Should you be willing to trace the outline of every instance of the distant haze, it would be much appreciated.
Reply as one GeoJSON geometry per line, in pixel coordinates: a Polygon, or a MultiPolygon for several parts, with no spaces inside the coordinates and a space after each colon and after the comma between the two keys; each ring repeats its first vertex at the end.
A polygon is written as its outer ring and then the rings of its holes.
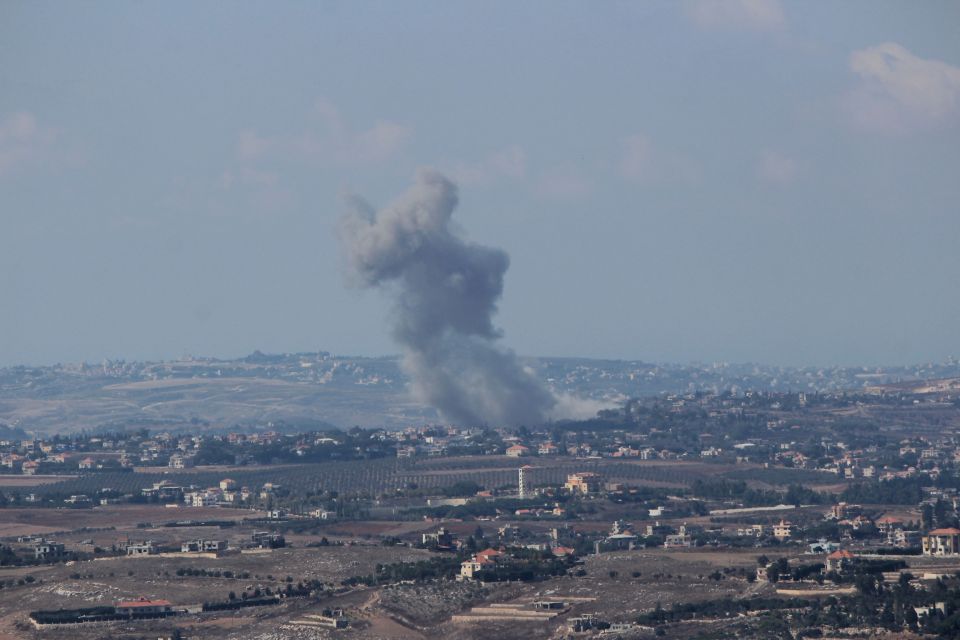
{"type": "MultiPolygon", "coordinates": [[[[862,1],[819,3],[770,0],[606,3],[508,2],[35,3],[10,0],[0,10],[0,365],[212,355],[325,350],[362,355],[393,353],[406,344],[408,366],[430,372],[453,368],[458,351],[481,345],[509,388],[501,400],[524,398],[530,412],[555,411],[554,400],[528,388],[510,354],[638,359],[650,362],[757,362],[798,365],[897,364],[937,361],[960,355],[960,3],[862,1]],[[491,279],[459,300],[470,315],[453,320],[464,340],[421,343],[419,330],[396,316],[395,296],[346,287],[338,239],[343,193],[361,193],[380,208],[408,188],[411,176],[428,165],[458,186],[459,206],[446,231],[491,279]]],[[[388,289],[407,285],[377,268],[358,275],[388,289]]]]}

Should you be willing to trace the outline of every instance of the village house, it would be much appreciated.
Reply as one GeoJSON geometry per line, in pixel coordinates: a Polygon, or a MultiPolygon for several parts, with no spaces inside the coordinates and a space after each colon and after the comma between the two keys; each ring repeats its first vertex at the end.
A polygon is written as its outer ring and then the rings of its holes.
{"type": "Polygon", "coordinates": [[[139,615],[156,615],[170,613],[172,612],[172,603],[166,600],[150,600],[142,598],[132,601],[124,601],[118,602],[115,608],[117,614],[130,616],[131,617],[139,615]]]}
{"type": "Polygon", "coordinates": [[[667,548],[687,548],[693,546],[693,538],[688,534],[683,533],[679,533],[665,536],[664,547],[667,548]]]}
{"type": "Polygon", "coordinates": [[[763,536],[765,532],[765,528],[761,523],[738,528],[736,535],[739,537],[755,537],[759,538],[763,536]]]}
{"type": "Polygon", "coordinates": [[[837,550],[827,556],[825,563],[825,572],[835,572],[839,573],[848,568],[855,558],[854,554],[847,550],[837,550]]]}
{"type": "Polygon", "coordinates": [[[433,533],[426,533],[422,534],[422,544],[430,546],[435,546],[439,549],[447,549],[452,548],[455,538],[446,528],[442,527],[433,533]]]}
{"type": "Polygon", "coordinates": [[[829,541],[824,538],[820,538],[818,541],[808,544],[808,553],[813,554],[829,554],[839,549],[840,545],[838,542],[829,541]]]}
{"type": "Polygon", "coordinates": [[[126,547],[126,552],[127,556],[145,556],[157,554],[159,550],[156,544],[151,541],[144,541],[146,542],[129,544],[126,547]]]}
{"type": "Polygon", "coordinates": [[[169,457],[168,467],[175,469],[182,469],[194,466],[194,461],[192,457],[179,454],[174,454],[169,457]]]}
{"type": "Polygon", "coordinates": [[[461,570],[458,576],[458,580],[470,580],[477,579],[477,575],[483,571],[492,569],[502,563],[505,558],[503,553],[494,549],[487,549],[476,554],[469,559],[461,563],[461,570]]]}
{"type": "Polygon", "coordinates": [[[915,548],[921,546],[921,537],[919,531],[909,531],[898,527],[887,532],[887,544],[899,548],[915,548]]]}
{"type": "Polygon", "coordinates": [[[228,545],[226,540],[211,540],[197,539],[199,540],[188,541],[181,544],[181,553],[220,553],[227,550],[228,545]]]}
{"type": "Polygon", "coordinates": [[[827,519],[838,520],[843,520],[858,515],[862,508],[858,505],[849,504],[845,502],[840,502],[832,506],[830,513],[826,517],[827,519]]]}
{"type": "Polygon", "coordinates": [[[886,534],[892,530],[898,528],[902,528],[903,522],[895,517],[886,515],[876,520],[876,525],[881,533],[886,534]]]}
{"type": "Polygon", "coordinates": [[[792,536],[794,525],[787,521],[781,519],[780,522],[773,527],[773,533],[774,537],[781,541],[788,539],[792,536]]]}
{"type": "Polygon", "coordinates": [[[630,528],[629,524],[621,520],[613,521],[611,528],[611,533],[602,541],[595,541],[595,552],[599,553],[603,550],[633,549],[637,541],[637,537],[630,528]]]}
{"type": "Polygon", "coordinates": [[[770,562],[765,565],[758,566],[756,570],[756,577],[758,581],[775,581],[788,580],[791,574],[787,570],[786,574],[780,569],[777,562],[770,562]]]}
{"type": "Polygon", "coordinates": [[[538,448],[538,455],[547,456],[558,455],[560,449],[552,443],[549,442],[541,444],[538,448]]]}
{"type": "Polygon", "coordinates": [[[505,452],[507,456],[516,457],[524,457],[529,455],[529,448],[523,445],[516,444],[507,448],[505,452]]]}
{"type": "Polygon", "coordinates": [[[220,495],[210,491],[205,491],[201,492],[185,493],[185,500],[191,507],[203,507],[216,506],[220,501],[220,495]]]}
{"type": "Polygon", "coordinates": [[[600,487],[600,479],[599,474],[592,472],[580,472],[568,475],[564,488],[570,493],[587,495],[599,491],[600,487]]]}
{"type": "Polygon", "coordinates": [[[24,456],[12,452],[11,454],[5,455],[0,462],[2,465],[12,470],[16,470],[22,465],[25,460],[24,456]]]}
{"type": "Polygon", "coordinates": [[[960,555],[960,529],[952,528],[943,528],[930,531],[928,534],[922,537],[922,551],[923,555],[934,556],[947,556],[960,555]]]}
{"type": "Polygon", "coordinates": [[[42,560],[49,560],[61,558],[65,555],[65,544],[50,541],[40,540],[34,545],[35,559],[42,560]]]}
{"type": "Polygon", "coordinates": [[[251,538],[252,546],[256,548],[280,548],[285,547],[285,539],[283,535],[278,533],[266,531],[261,531],[252,533],[251,538]]]}
{"type": "Polygon", "coordinates": [[[643,531],[643,535],[647,537],[654,536],[664,536],[669,535],[675,532],[674,528],[668,524],[663,524],[659,521],[655,521],[654,523],[645,525],[643,531]]]}

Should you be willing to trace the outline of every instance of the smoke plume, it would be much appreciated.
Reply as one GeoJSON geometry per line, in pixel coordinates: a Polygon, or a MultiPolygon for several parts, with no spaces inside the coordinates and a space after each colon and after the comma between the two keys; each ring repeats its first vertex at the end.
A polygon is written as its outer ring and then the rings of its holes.
{"type": "Polygon", "coordinates": [[[456,186],[435,170],[419,170],[414,185],[394,202],[377,212],[356,198],[351,211],[342,221],[342,241],[350,273],[362,287],[387,289],[396,297],[392,333],[404,351],[403,366],[413,379],[413,391],[420,400],[438,409],[445,418],[463,425],[496,424],[500,425],[539,424],[547,417],[558,400],[521,366],[514,354],[496,344],[502,333],[492,324],[510,260],[505,251],[464,241],[451,228],[451,216],[458,202],[456,186]]]}

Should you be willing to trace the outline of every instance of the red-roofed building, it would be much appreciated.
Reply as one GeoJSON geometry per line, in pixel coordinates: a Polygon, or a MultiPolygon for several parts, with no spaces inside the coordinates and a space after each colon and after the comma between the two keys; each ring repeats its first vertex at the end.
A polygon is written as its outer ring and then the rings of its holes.
{"type": "Polygon", "coordinates": [[[839,573],[850,565],[851,562],[855,559],[855,555],[849,551],[845,550],[837,550],[827,556],[825,565],[827,573],[828,572],[834,571],[839,573]]]}
{"type": "Polygon", "coordinates": [[[542,443],[538,448],[538,454],[542,456],[550,456],[559,454],[559,448],[554,444],[550,442],[542,443]]]}
{"type": "Polygon", "coordinates": [[[490,548],[475,554],[472,558],[461,563],[461,569],[458,580],[476,579],[476,573],[496,567],[501,561],[505,557],[503,553],[495,549],[490,548]]]}
{"type": "Polygon", "coordinates": [[[504,555],[501,551],[491,548],[478,552],[476,555],[477,558],[488,559],[496,561],[500,557],[504,555]]]}
{"type": "Polygon", "coordinates": [[[960,529],[952,528],[942,528],[933,530],[922,538],[922,550],[924,555],[935,556],[945,556],[960,555],[960,529]]]}
{"type": "Polygon", "coordinates": [[[529,455],[529,448],[524,445],[516,444],[506,449],[506,455],[513,457],[523,457],[529,455]]]}
{"type": "Polygon", "coordinates": [[[880,532],[885,533],[893,529],[903,526],[903,521],[893,516],[885,515],[877,520],[876,523],[880,532]]]}

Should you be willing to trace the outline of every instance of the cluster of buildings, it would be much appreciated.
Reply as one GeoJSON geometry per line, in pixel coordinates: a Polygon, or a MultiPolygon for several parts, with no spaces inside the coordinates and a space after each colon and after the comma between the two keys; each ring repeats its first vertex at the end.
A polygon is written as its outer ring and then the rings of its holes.
{"type": "Polygon", "coordinates": [[[397,458],[430,457],[442,457],[458,450],[470,450],[474,453],[484,454],[501,453],[494,444],[484,443],[485,430],[476,428],[464,428],[449,426],[420,426],[405,428],[401,430],[383,432],[381,436],[385,443],[395,448],[397,458]]]}
{"type": "MultiPolygon", "coordinates": [[[[269,430],[250,434],[232,433],[226,436],[210,435],[176,435],[165,432],[150,434],[144,431],[123,432],[106,436],[92,436],[78,435],[70,437],[56,436],[45,438],[14,440],[0,440],[0,473],[18,473],[26,475],[75,473],[129,470],[136,466],[162,466],[172,469],[183,469],[195,466],[198,452],[207,439],[220,440],[227,443],[252,447],[267,447],[282,441],[289,446],[292,455],[302,455],[312,447],[340,443],[326,434],[299,434],[292,436],[269,430]]],[[[249,455],[238,454],[232,463],[243,464],[251,461],[249,455]]]]}
{"type": "MultiPolygon", "coordinates": [[[[521,547],[503,547],[499,549],[487,548],[474,554],[461,563],[461,568],[457,576],[458,581],[482,580],[486,574],[495,572],[499,569],[522,564],[529,560],[518,557],[513,550],[521,547]]],[[[575,558],[575,553],[574,549],[558,544],[550,545],[525,545],[525,548],[549,553],[556,558],[575,558]]]]}
{"type": "Polygon", "coordinates": [[[122,470],[133,466],[133,459],[121,451],[115,451],[116,441],[106,438],[91,437],[81,443],[71,440],[0,440],[0,473],[29,475],[107,470],[122,470]]]}
{"type": "Polygon", "coordinates": [[[106,436],[87,436],[79,435],[72,437],[55,436],[47,438],[16,440],[0,440],[0,472],[29,475],[74,473],[129,470],[138,465],[174,464],[175,458],[182,467],[188,465],[203,439],[199,436],[173,436],[167,433],[161,433],[151,437],[137,431],[106,436]]]}
{"type": "MultiPolygon", "coordinates": [[[[254,491],[247,487],[238,486],[234,480],[228,478],[220,481],[218,486],[201,489],[191,489],[183,492],[183,501],[187,506],[198,507],[216,506],[247,502],[256,495],[254,491]]],[[[269,483],[261,489],[260,493],[270,496],[273,491],[273,485],[269,483]]]]}
{"type": "MultiPolygon", "coordinates": [[[[428,425],[372,432],[366,446],[378,448],[378,455],[394,453],[399,457],[439,457],[466,453],[510,456],[519,458],[570,456],[590,458],[681,459],[706,459],[734,463],[755,463],[828,472],[850,479],[863,478],[887,479],[909,477],[922,472],[934,477],[960,462],[960,439],[948,436],[913,436],[893,445],[849,443],[824,431],[818,442],[798,438],[803,432],[787,410],[798,410],[808,405],[806,394],[762,394],[747,392],[742,396],[702,393],[674,395],[628,403],[615,417],[623,425],[590,432],[543,427],[518,432],[505,428],[468,428],[446,425],[428,425]],[[734,437],[726,426],[752,417],[766,422],[749,421],[751,427],[734,437]]],[[[83,472],[129,468],[135,466],[166,466],[175,470],[193,467],[204,444],[213,440],[240,465],[255,459],[258,447],[280,448],[288,461],[307,459],[318,451],[343,446],[345,436],[332,433],[283,434],[268,426],[266,431],[220,435],[150,433],[143,430],[106,435],[0,440],[0,472],[25,474],[83,472]]],[[[818,396],[817,403],[846,402],[838,397],[818,396]]]]}
{"type": "MultiPolygon", "coordinates": [[[[248,540],[239,542],[235,547],[224,538],[202,538],[162,544],[152,540],[143,540],[135,541],[128,538],[116,542],[111,548],[96,551],[113,555],[125,556],[129,558],[155,556],[161,554],[200,554],[222,556],[236,551],[241,548],[262,549],[273,549],[285,547],[286,541],[283,535],[274,531],[254,531],[248,540]]],[[[38,536],[24,536],[17,540],[20,553],[32,551],[34,560],[41,562],[59,562],[75,557],[74,552],[90,551],[89,541],[72,546],[73,551],[69,551],[64,543],[54,541],[38,536]]]]}
{"type": "Polygon", "coordinates": [[[677,460],[697,458],[729,463],[746,463],[823,471],[849,479],[866,478],[887,479],[909,477],[921,472],[935,477],[946,468],[960,462],[960,440],[953,437],[929,437],[921,435],[905,439],[896,446],[846,442],[824,427],[818,442],[797,438],[809,434],[809,429],[802,429],[794,416],[812,403],[822,407],[844,406],[853,401],[844,395],[820,394],[811,399],[804,393],[782,394],[747,392],[742,395],[702,393],[668,395],[654,400],[630,401],[614,418],[624,425],[619,429],[611,426],[595,432],[559,431],[553,427],[528,430],[521,435],[508,429],[481,430],[426,426],[385,434],[384,438],[396,446],[397,455],[402,457],[447,455],[477,442],[482,432],[486,440],[471,453],[502,454],[519,458],[562,456],[677,460]],[[737,437],[731,436],[729,424],[746,423],[752,425],[737,437]],[[691,446],[689,437],[677,438],[680,432],[695,429],[696,442],[691,446]],[[661,424],[651,423],[650,414],[671,416],[661,424]]]}
{"type": "Polygon", "coordinates": [[[255,499],[268,500],[282,490],[281,484],[266,482],[259,489],[255,490],[245,486],[239,486],[237,482],[229,478],[225,478],[216,486],[203,488],[194,486],[179,486],[170,481],[166,480],[153,483],[151,487],[141,489],[141,496],[162,502],[173,503],[180,503],[189,507],[208,507],[232,505],[249,502],[255,499]]]}

